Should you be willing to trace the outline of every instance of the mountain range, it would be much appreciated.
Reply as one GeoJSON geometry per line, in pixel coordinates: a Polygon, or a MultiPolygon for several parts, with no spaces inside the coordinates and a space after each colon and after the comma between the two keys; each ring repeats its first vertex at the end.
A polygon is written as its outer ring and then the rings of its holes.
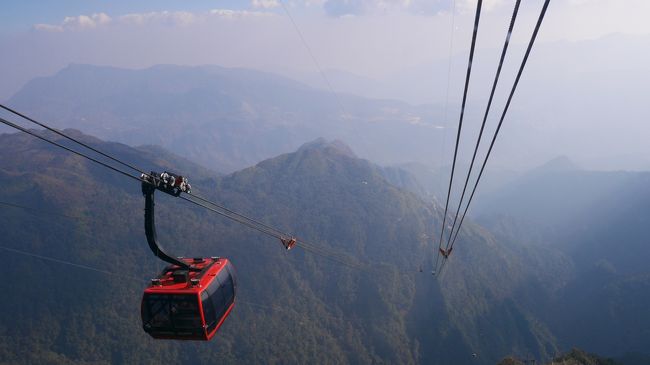
{"type": "Polygon", "coordinates": [[[564,287],[553,300],[544,304],[546,315],[560,342],[612,355],[628,352],[644,352],[650,345],[647,333],[650,323],[646,308],[650,303],[650,299],[647,295],[650,284],[650,273],[648,269],[650,233],[645,228],[650,220],[650,172],[604,172],[583,170],[561,158],[523,175],[509,184],[477,201],[475,219],[501,239],[509,239],[531,247],[551,247],[572,260],[569,275],[564,277],[554,274],[554,280],[565,280],[564,287]]]}
{"type": "Polygon", "coordinates": [[[150,144],[158,145],[219,172],[230,172],[253,165],[261,160],[294,150],[306,142],[322,137],[341,140],[353,146],[363,157],[386,163],[414,160],[437,164],[431,157],[438,153],[443,131],[440,126],[440,110],[431,106],[413,106],[400,101],[371,99],[313,88],[285,77],[253,70],[210,66],[193,67],[162,65],[140,70],[73,64],[50,77],[37,78],[29,82],[8,101],[8,105],[36,118],[42,118],[58,128],[75,128],[95,136],[132,145],[150,144]],[[416,141],[408,144],[398,143],[405,140],[416,141]]]}
{"type": "Polygon", "coordinates": [[[279,242],[219,217],[163,196],[159,197],[158,220],[160,241],[177,255],[220,255],[233,259],[239,274],[238,306],[219,333],[218,338],[207,345],[153,341],[141,330],[138,315],[141,290],[162,265],[147,250],[142,229],[142,202],[138,184],[22,134],[1,135],[0,172],[8,187],[0,195],[2,201],[34,207],[36,211],[2,208],[3,256],[12,263],[7,269],[1,289],[16,293],[0,305],[3,313],[12,313],[3,322],[0,358],[6,363],[159,363],[163,359],[174,362],[299,363],[312,362],[385,363],[477,363],[494,364],[507,353],[528,351],[544,359],[557,353],[555,337],[520,296],[540,267],[530,261],[550,250],[506,246],[481,227],[469,222],[456,252],[439,281],[428,273],[435,250],[431,239],[440,220],[441,208],[387,182],[384,169],[357,157],[343,143],[317,140],[298,149],[229,175],[211,176],[198,166],[158,149],[152,159],[149,148],[135,148],[99,140],[71,130],[65,131],[113,155],[152,170],[172,169],[197,174],[192,182],[196,192],[236,210],[317,243],[361,265],[361,270],[338,264],[309,251],[283,251],[279,242]],[[31,283],[15,289],[15,282],[31,283]]]}
{"type": "MultiPolygon", "coordinates": [[[[575,346],[633,365],[647,363],[650,321],[646,308],[650,307],[649,234],[649,172],[588,170],[562,156],[527,172],[491,168],[486,175],[445,271],[436,278],[430,275],[437,247],[448,169],[442,162],[440,112],[431,106],[413,106],[398,101],[371,99],[319,90],[279,76],[250,70],[215,67],[156,66],[142,71],[83,65],[72,65],[53,76],[32,81],[9,101],[9,105],[59,127],[75,127],[64,132],[146,170],[170,170],[189,176],[196,193],[317,244],[352,266],[300,248],[285,253],[278,241],[167,196],[158,197],[158,220],[161,242],[173,252],[185,256],[227,256],[236,264],[240,280],[238,305],[214,341],[207,344],[160,342],[149,339],[139,326],[139,302],[142,290],[162,266],[147,250],[142,227],[142,197],[137,183],[23,134],[0,134],[0,178],[6,188],[0,190],[0,250],[7,263],[0,288],[10,294],[0,305],[0,363],[66,364],[111,363],[388,363],[495,364],[506,355],[549,361],[575,346]]],[[[54,134],[37,131],[45,136],[71,146],[54,134]]]]}

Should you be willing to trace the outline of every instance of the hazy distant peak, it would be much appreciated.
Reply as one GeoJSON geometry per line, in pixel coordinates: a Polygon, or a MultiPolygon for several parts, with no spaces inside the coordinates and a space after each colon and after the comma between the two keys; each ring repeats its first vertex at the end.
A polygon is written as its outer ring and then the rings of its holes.
{"type": "Polygon", "coordinates": [[[555,158],[534,169],[533,171],[538,172],[560,172],[581,170],[581,168],[565,155],[563,155],[555,158]]]}
{"type": "Polygon", "coordinates": [[[102,143],[105,142],[101,139],[91,135],[83,133],[83,132],[78,129],[74,128],[67,128],[62,131],[62,132],[67,135],[78,140],[80,140],[86,142],[98,143],[102,143]]]}
{"type": "Polygon", "coordinates": [[[329,153],[333,153],[350,157],[355,158],[357,157],[350,147],[346,144],[340,140],[336,140],[329,141],[322,137],[310,142],[308,142],[302,145],[296,152],[304,152],[314,150],[318,150],[329,153]]]}
{"type": "Polygon", "coordinates": [[[94,72],[105,71],[103,72],[112,71],[130,71],[132,70],[109,66],[102,66],[89,64],[79,63],[69,63],[67,66],[59,70],[56,74],[58,75],[71,73],[76,74],[74,73],[90,72],[94,72]]]}

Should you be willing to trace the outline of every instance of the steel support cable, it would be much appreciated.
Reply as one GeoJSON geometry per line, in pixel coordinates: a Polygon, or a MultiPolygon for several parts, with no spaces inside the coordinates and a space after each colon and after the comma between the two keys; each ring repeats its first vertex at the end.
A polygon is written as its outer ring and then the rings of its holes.
{"type": "Polygon", "coordinates": [[[20,117],[44,128],[54,133],[78,144],[113,161],[138,172],[145,175],[149,176],[149,174],[131,164],[124,162],[105,153],[87,144],[69,136],[66,134],[58,130],[36,120],[17,111],[2,104],[0,104],[0,108],[1,108],[20,117]]]}
{"type": "Polygon", "coordinates": [[[320,75],[329,91],[333,97],[341,114],[341,120],[348,120],[348,123],[344,125],[350,128],[352,133],[356,136],[359,142],[354,146],[369,156],[373,155],[367,151],[362,142],[368,139],[363,134],[359,132],[358,128],[350,120],[354,117],[345,106],[339,93],[334,88],[329,78],[322,68],[303,33],[285,3],[286,0],[278,0],[280,5],[290,21],[302,44],[314,64],[317,71],[320,75]]]}
{"type": "Polygon", "coordinates": [[[326,259],[340,264],[351,269],[361,271],[370,274],[377,274],[379,271],[369,269],[363,265],[357,264],[336,258],[310,249],[303,248],[307,252],[319,256],[326,259]]]}
{"type": "Polygon", "coordinates": [[[313,53],[310,47],[293,17],[284,3],[284,0],[278,0],[279,3],[292,24],[293,27],[300,39],[303,45],[307,51],[310,57],[314,63],[319,73],[325,82],[327,87],[334,97],[337,103],[339,108],[344,114],[348,114],[343,105],[338,95],[335,91],[329,79],[322,69],[322,67],[313,53]]]}
{"type": "MultiPolygon", "coordinates": [[[[207,205],[182,196],[180,198],[214,212],[222,216],[277,239],[288,238],[293,236],[287,234],[283,235],[281,231],[228,209],[199,196],[193,195],[189,195],[224,210],[222,212],[207,205]]],[[[40,135],[35,132],[20,126],[1,117],[0,122],[6,125],[30,135],[67,151],[96,163],[137,181],[141,182],[141,179],[113,166],[56,142],[46,138],[40,135]]],[[[347,257],[341,254],[330,252],[323,248],[303,241],[298,241],[297,244],[302,248],[320,256],[329,258],[340,263],[350,267],[355,266],[360,269],[367,270],[360,265],[349,262],[347,257]]],[[[59,131],[58,134],[74,142],[81,143],[59,131]]],[[[122,162],[100,151],[93,149],[102,155],[106,156],[115,161],[122,162]]],[[[137,172],[141,169],[134,168],[137,172]]],[[[45,125],[40,122],[39,125],[45,125]]]]}
{"type": "Polygon", "coordinates": [[[436,279],[437,278],[442,281],[444,276],[444,274],[446,271],[444,270],[447,265],[448,259],[444,259],[441,264],[440,267],[439,271],[436,275],[436,279]]]}
{"type": "MultiPolygon", "coordinates": [[[[139,168],[118,159],[70,136],[58,130],[38,121],[15,110],[4,105],[0,104],[0,108],[5,110],[29,121],[84,147],[109,159],[142,174],[146,176],[150,176],[150,174],[139,168]]],[[[208,203],[218,207],[230,213],[244,218],[255,223],[265,227],[270,230],[289,236],[288,234],[248,217],[246,217],[227,208],[194,194],[189,194],[206,203],[208,203]]],[[[123,171],[119,171],[110,166],[88,156],[75,152],[71,149],[50,140],[47,141],[76,154],[87,158],[106,167],[108,167],[123,174],[123,171]]],[[[27,130],[13,123],[3,119],[3,123],[43,140],[47,140],[37,134],[31,133],[27,130]]]]}
{"type": "MultiPolygon", "coordinates": [[[[449,45],[448,58],[447,78],[445,96],[445,100],[443,116],[443,135],[440,156],[440,167],[442,167],[445,159],[447,133],[446,133],[448,114],[449,94],[451,79],[452,62],[454,33],[455,27],[456,5],[456,0],[454,0],[453,3],[449,45]]],[[[437,262],[439,258],[439,251],[442,247],[442,240],[440,240],[438,250],[434,251],[435,259],[434,261],[432,257],[432,264],[435,260],[434,273],[437,266],[437,262]]],[[[439,181],[441,187],[444,183],[444,179],[441,173],[439,181]]],[[[435,235],[433,243],[435,246],[435,235]]]]}
{"type": "MultiPolygon", "coordinates": [[[[292,237],[292,235],[265,224],[259,221],[236,212],[216,203],[195,194],[188,194],[193,197],[207,204],[214,206],[229,214],[221,214],[221,215],[264,233],[278,239],[288,238],[292,237]],[[240,217],[250,223],[245,223],[239,219],[235,219],[234,216],[240,217]],[[261,227],[254,227],[256,225],[261,227]]],[[[113,157],[74,138],[60,131],[4,105],[0,104],[0,108],[27,120],[52,132],[84,147],[103,156],[124,166],[134,170],[146,176],[152,177],[143,170],[130,164],[113,157]]],[[[30,133],[26,129],[22,129],[13,123],[7,121],[8,125],[23,131],[44,140],[36,134],[30,133]]],[[[97,160],[82,154],[76,153],[93,161],[101,164],[107,167],[112,168],[97,160]]],[[[298,31],[304,43],[304,39],[298,29],[298,31]]],[[[64,148],[66,147],[56,143],[54,144],[64,148]]],[[[72,152],[72,149],[65,149],[72,152]]]]}
{"type": "MultiPolygon", "coordinates": [[[[117,273],[82,264],[33,253],[4,246],[0,246],[0,250],[4,250],[8,252],[55,263],[73,267],[106,275],[118,277],[138,282],[141,281],[146,281],[141,278],[117,273]]],[[[237,300],[237,303],[260,308],[289,312],[284,307],[276,306],[271,306],[247,301],[237,300]]],[[[344,318],[331,315],[326,315],[326,317],[339,320],[350,320],[344,318]]],[[[315,320],[314,318],[310,318],[310,320],[315,320]]]]}
{"type": "Polygon", "coordinates": [[[468,185],[482,137],[486,123],[500,76],[507,51],[518,12],[521,0],[516,0],[511,19],[503,47],[498,66],[493,83],[488,103],[484,115],[473,153],[471,161],[464,184],[459,203],[455,213],[449,236],[447,240],[447,245],[446,249],[448,249],[454,232],[459,214],[460,213],[467,189],[468,185]]]}
{"type": "Polygon", "coordinates": [[[296,245],[307,251],[321,256],[326,257],[344,264],[347,266],[355,266],[361,268],[366,267],[362,264],[351,260],[351,257],[342,255],[337,253],[333,253],[329,251],[320,249],[319,247],[306,245],[302,241],[297,241],[296,245]]]}
{"type": "MultiPolygon", "coordinates": [[[[28,134],[39,139],[63,149],[74,154],[87,159],[137,181],[141,181],[141,179],[106,163],[84,154],[54,141],[48,139],[34,132],[2,118],[0,118],[0,122],[4,124],[28,134]]],[[[191,200],[185,197],[180,197],[183,199],[213,211],[227,218],[271,236],[278,239],[287,238],[272,231],[256,225],[243,219],[238,218],[230,214],[225,213],[191,200]]],[[[319,249],[308,245],[300,244],[304,249],[308,249],[314,252],[319,249]]],[[[323,256],[328,254],[328,252],[318,252],[323,256]]]]}
{"type": "MultiPolygon", "coordinates": [[[[141,278],[133,277],[101,269],[94,267],[65,260],[55,258],[21,250],[14,249],[9,247],[0,246],[0,250],[4,250],[8,252],[38,259],[81,269],[95,272],[111,276],[114,276],[136,281],[145,281],[141,278]]],[[[259,308],[285,311],[285,308],[276,306],[269,306],[252,302],[238,300],[237,303],[259,308]]],[[[341,320],[344,318],[328,315],[328,317],[335,318],[341,320]]]]}
{"type": "MultiPolygon", "coordinates": [[[[141,179],[126,172],[97,159],[63,145],[55,141],[46,138],[30,130],[20,126],[3,118],[0,118],[0,122],[15,129],[19,130],[32,136],[63,149],[78,156],[85,158],[102,166],[110,169],[125,176],[141,182],[141,179]]],[[[251,224],[245,224],[251,228],[257,229],[264,233],[269,234],[276,238],[280,238],[280,237],[271,233],[255,227],[251,224]]],[[[240,220],[236,219],[232,216],[227,214],[220,214],[230,219],[244,224],[240,220]]],[[[181,197],[186,200],[188,200],[187,198],[181,197]]]]}
{"type": "MultiPolygon", "coordinates": [[[[250,228],[254,229],[262,233],[278,239],[286,238],[286,237],[254,224],[251,222],[238,216],[234,216],[201,202],[196,201],[184,196],[180,196],[179,198],[206,209],[220,215],[235,221],[250,228]]],[[[348,258],[344,256],[331,253],[324,250],[320,247],[301,241],[297,241],[296,244],[305,250],[320,256],[337,262],[349,267],[362,270],[366,269],[358,264],[348,261],[348,258]]]]}
{"type": "Polygon", "coordinates": [[[66,265],[82,269],[96,272],[108,275],[124,278],[131,280],[135,280],[139,281],[143,279],[104,270],[89,266],[51,257],[33,253],[12,248],[3,246],[0,246],[0,249],[10,252],[52,262],[66,265]]]}
{"type": "MultiPolygon", "coordinates": [[[[230,214],[228,214],[211,209],[223,216],[266,234],[270,235],[278,239],[288,238],[292,237],[292,235],[231,210],[225,207],[194,194],[188,194],[203,202],[214,206],[230,214]],[[239,217],[249,222],[245,224],[243,220],[234,218],[234,216],[239,217]]],[[[0,108],[23,118],[86,148],[120,164],[136,171],[146,176],[151,176],[150,174],[128,163],[122,161],[65,134],[58,130],[25,115],[15,110],[4,105],[0,104],[0,108]]],[[[328,88],[337,101],[339,107],[344,114],[347,114],[338,96],[313,53],[302,33],[284,3],[281,2],[282,7],[289,18],[300,39],[327,85],[328,88]]],[[[317,249],[323,252],[327,252],[324,248],[302,242],[300,246],[304,248],[310,247],[313,249],[317,249]]],[[[119,171],[95,159],[82,155],[115,171],[119,171]]],[[[328,254],[333,255],[337,254],[333,252],[328,254]]],[[[66,148],[57,143],[59,147],[66,148]]],[[[72,153],[73,150],[65,148],[72,153]]],[[[18,128],[19,129],[26,132],[26,130],[18,128]]],[[[339,256],[343,257],[340,253],[339,256]]],[[[204,205],[200,205],[206,208],[204,205]]],[[[30,133],[35,136],[37,135],[30,133]]]]}
{"type": "Polygon", "coordinates": [[[141,179],[106,163],[75,150],[65,146],[55,141],[50,140],[32,131],[0,117],[0,123],[2,123],[13,128],[21,131],[39,139],[63,149],[76,155],[80,156],[112,170],[130,178],[141,181],[141,179]]]}
{"type": "MultiPolygon", "coordinates": [[[[320,252],[308,246],[306,247],[302,247],[305,251],[339,263],[350,268],[368,272],[372,272],[359,264],[357,264],[338,257],[334,257],[325,253],[320,252]]],[[[26,210],[38,217],[44,217],[54,215],[72,219],[73,220],[81,221],[85,219],[81,217],[66,216],[54,213],[44,212],[35,208],[11,203],[7,203],[0,201],[0,205],[5,205],[14,208],[18,208],[26,210]]],[[[35,256],[52,261],[61,262],[62,260],[45,257],[35,256]]],[[[70,263],[73,266],[85,268],[76,264],[70,263]]],[[[33,256],[32,254],[25,251],[24,254],[33,256]]],[[[17,250],[9,248],[5,248],[8,250],[18,251],[17,250]]],[[[90,236],[86,234],[86,238],[90,238],[90,236]]],[[[247,223],[241,223],[245,225],[247,223]]],[[[301,246],[303,244],[297,244],[301,246]]]]}
{"type": "MultiPolygon", "coordinates": [[[[182,198],[216,213],[229,218],[249,227],[278,239],[295,238],[293,235],[282,231],[239,213],[233,211],[218,204],[201,197],[193,194],[188,195],[199,200],[205,204],[196,202],[184,197],[180,197],[182,198]],[[205,203],[214,206],[212,207],[206,206],[205,203]]],[[[296,238],[296,244],[302,248],[313,252],[317,252],[322,255],[326,255],[330,257],[336,257],[341,260],[349,262],[350,256],[330,250],[320,245],[309,243],[298,238],[296,238]]]]}
{"type": "Polygon", "coordinates": [[[185,193],[188,195],[204,203],[212,205],[228,213],[242,218],[247,220],[276,233],[284,238],[291,237],[291,234],[282,231],[274,227],[268,225],[258,220],[249,217],[231,210],[221,205],[211,201],[196,194],[192,193],[185,193]]]}
{"type": "MultiPolygon", "coordinates": [[[[189,196],[197,199],[206,204],[212,205],[218,210],[223,210],[217,213],[225,216],[232,215],[244,220],[260,227],[255,227],[254,229],[273,236],[278,239],[295,238],[297,242],[296,243],[304,249],[308,249],[317,250],[324,254],[332,256],[337,256],[341,259],[345,260],[349,260],[350,256],[328,249],[321,245],[310,243],[296,237],[289,233],[284,232],[276,228],[242,214],[233,211],[221,205],[194,194],[189,194],[189,196]]],[[[229,218],[239,221],[240,220],[230,217],[229,218]]]]}
{"type": "Polygon", "coordinates": [[[320,255],[326,257],[350,267],[354,267],[360,270],[368,272],[373,272],[365,267],[367,266],[359,262],[355,262],[351,260],[353,258],[350,256],[346,256],[332,252],[322,250],[319,246],[303,241],[298,240],[296,244],[302,248],[315,254],[320,255]]]}
{"type": "MultiPolygon", "coordinates": [[[[482,0],[478,0],[475,17],[475,18],[468,63],[465,82],[458,128],[455,145],[452,166],[447,195],[441,228],[439,244],[439,250],[442,246],[442,243],[445,227],[448,208],[451,192],[457,157],[457,155],[460,139],[468,90],[476,41],[477,36],[482,4],[482,0]]],[[[434,268],[434,274],[437,268],[440,256],[438,254],[434,268]]]]}
{"type": "MultiPolygon", "coordinates": [[[[8,252],[59,264],[74,267],[79,269],[91,271],[102,274],[126,279],[137,282],[144,281],[142,278],[121,274],[86,265],[42,255],[30,252],[3,246],[0,246],[0,250],[4,250],[8,252]]],[[[249,306],[249,307],[284,312],[291,314],[298,314],[307,317],[308,320],[313,321],[318,321],[317,317],[310,317],[308,313],[302,313],[295,311],[290,311],[281,306],[271,306],[253,302],[245,301],[238,298],[237,303],[249,306]]],[[[328,314],[319,316],[318,318],[328,317],[326,318],[342,321],[342,320],[349,321],[353,320],[358,321],[360,320],[356,318],[347,318],[328,314]]]]}
{"type": "Polygon", "coordinates": [[[220,210],[201,202],[199,202],[185,196],[179,196],[180,199],[184,200],[203,208],[218,214],[229,219],[253,229],[270,236],[279,239],[284,238],[280,235],[276,234],[276,233],[265,228],[257,225],[247,220],[220,210]]]}
{"type": "Polygon", "coordinates": [[[2,201],[0,201],[0,205],[8,207],[21,209],[26,211],[34,215],[45,215],[64,218],[68,219],[77,220],[84,220],[87,218],[76,216],[71,216],[63,214],[51,212],[43,211],[39,209],[25,206],[13,203],[2,201]]]}
{"type": "MultiPolygon", "coordinates": [[[[20,126],[1,117],[0,122],[13,128],[19,130],[32,136],[54,145],[74,154],[80,156],[128,177],[140,181],[141,179],[106,163],[56,142],[46,138],[30,130],[20,126]]],[[[27,120],[40,126],[82,146],[87,148],[109,159],[143,174],[147,176],[151,176],[147,173],[143,172],[143,170],[124,162],[105,153],[63,133],[10,108],[0,104],[0,108],[4,109],[27,120]]],[[[245,216],[239,214],[199,196],[191,195],[199,199],[219,207],[233,214],[244,217],[245,216]]],[[[245,218],[263,226],[263,224],[250,218],[246,217],[245,218]]],[[[232,219],[231,216],[223,215],[228,217],[232,219]]],[[[265,225],[268,228],[274,229],[265,225]]]]}
{"type": "MultiPolygon", "coordinates": [[[[225,212],[221,211],[203,203],[195,201],[181,195],[180,198],[194,204],[235,221],[241,224],[265,234],[278,239],[287,238],[283,236],[259,226],[239,217],[233,216],[225,212]]],[[[305,250],[318,255],[340,263],[344,265],[359,269],[363,269],[361,266],[348,261],[346,257],[339,255],[332,254],[318,247],[316,247],[306,244],[301,241],[297,241],[296,244],[305,250]]]]}
{"type": "MultiPolygon", "coordinates": [[[[282,239],[287,237],[262,227],[238,216],[234,216],[226,212],[221,211],[204,203],[198,202],[187,197],[181,196],[180,198],[194,204],[232,220],[233,220],[241,224],[277,239],[282,239]]],[[[296,245],[306,250],[319,255],[336,261],[349,266],[352,265],[357,265],[347,260],[349,259],[342,255],[329,252],[319,247],[305,243],[302,241],[297,241],[296,245]]]]}
{"type": "Polygon", "coordinates": [[[482,164],[479,174],[472,190],[472,192],[465,208],[457,230],[451,243],[452,248],[456,241],[465,217],[473,198],[487,163],[509,107],[514,94],[520,79],[535,41],[548,7],[550,0],[545,0],[534,30],[515,80],[505,106],[500,119],[499,123],[491,141],[490,145],[485,158],[482,164]]]}

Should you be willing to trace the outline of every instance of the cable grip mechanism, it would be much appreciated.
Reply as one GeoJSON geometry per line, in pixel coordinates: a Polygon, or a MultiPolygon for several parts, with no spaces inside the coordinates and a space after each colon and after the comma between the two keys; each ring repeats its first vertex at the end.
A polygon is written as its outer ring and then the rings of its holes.
{"type": "Polygon", "coordinates": [[[146,182],[154,188],[174,196],[177,197],[182,193],[191,193],[191,186],[188,181],[188,179],[180,175],[170,172],[158,173],[153,171],[149,174],[142,174],[141,179],[143,182],[143,190],[146,182]]]}

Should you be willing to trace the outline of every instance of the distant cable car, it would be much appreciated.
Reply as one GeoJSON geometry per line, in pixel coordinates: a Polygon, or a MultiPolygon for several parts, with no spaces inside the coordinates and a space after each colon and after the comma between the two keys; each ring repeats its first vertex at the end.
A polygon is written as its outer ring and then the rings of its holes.
{"type": "Polygon", "coordinates": [[[148,244],[154,255],[171,264],[156,278],[151,280],[151,285],[145,289],[141,305],[142,322],[144,331],[156,339],[201,340],[210,340],[216,333],[234,307],[236,294],[236,280],[234,268],[228,259],[218,257],[189,259],[173,257],[166,253],[157,240],[154,215],[154,190],[160,190],[177,197],[181,192],[190,193],[190,186],[185,178],[169,173],[158,174],[153,172],[142,176],[142,191],[145,196],[145,231],[148,244]]]}
{"type": "Polygon", "coordinates": [[[448,258],[452,251],[453,247],[450,247],[450,248],[446,250],[442,248],[439,248],[439,252],[442,254],[445,259],[449,259],[448,258]]]}
{"type": "Polygon", "coordinates": [[[143,326],[145,332],[157,339],[211,340],[234,306],[235,300],[236,281],[234,268],[228,259],[214,258],[181,259],[195,269],[190,271],[176,265],[168,266],[157,279],[153,279],[151,285],[144,292],[141,309],[143,326]]]}

